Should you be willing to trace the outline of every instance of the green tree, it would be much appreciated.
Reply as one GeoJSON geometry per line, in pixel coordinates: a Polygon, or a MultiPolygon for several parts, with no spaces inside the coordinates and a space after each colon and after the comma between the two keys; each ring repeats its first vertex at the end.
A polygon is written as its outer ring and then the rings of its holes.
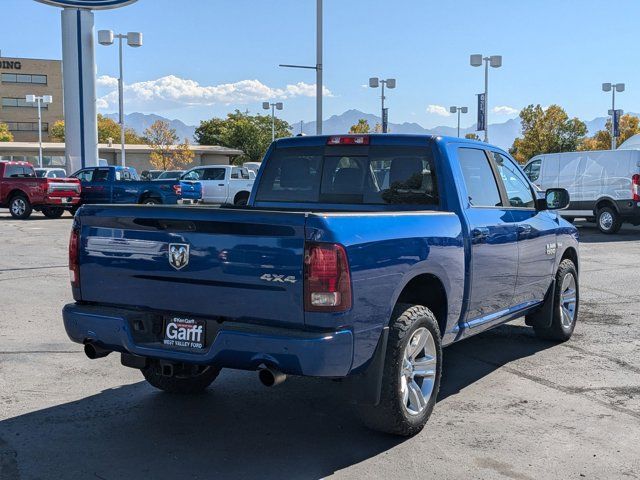
{"type": "Polygon", "coordinates": [[[150,156],[150,162],[156,169],[167,170],[182,169],[194,161],[194,154],[190,147],[189,141],[185,138],[182,143],[178,143],[179,138],[175,129],[170,128],[169,123],[164,121],[158,120],[145,130],[145,141],[152,149],[150,156]]]}
{"type": "Polygon", "coordinates": [[[5,123],[0,123],[0,142],[11,142],[15,139],[14,138],[12,134],[9,130],[8,125],[5,123]]]}
{"type": "MultiPolygon", "coordinates": [[[[611,128],[612,122],[610,117],[606,122],[605,129],[596,132],[594,136],[583,139],[577,149],[583,151],[592,150],[607,150],[611,148],[611,128]]],[[[619,145],[634,135],[640,133],[640,118],[629,114],[625,114],[620,117],[619,124],[619,128],[618,145],[619,145]]]]}
{"type": "MultiPolygon", "coordinates": [[[[260,161],[271,143],[272,138],[271,115],[251,115],[247,112],[236,111],[227,115],[226,119],[214,118],[201,122],[194,135],[196,142],[202,145],[217,145],[242,150],[245,154],[233,160],[237,163],[249,161],[260,161]]],[[[291,136],[290,126],[286,121],[275,118],[275,134],[276,138],[291,136]]]]}
{"type": "Polygon", "coordinates": [[[509,152],[521,163],[525,163],[529,159],[537,154],[576,151],[587,132],[586,124],[577,118],[570,119],[564,109],[557,105],[552,105],[545,109],[538,105],[530,105],[523,109],[519,114],[522,126],[522,137],[516,138],[509,152]]]}
{"type": "Polygon", "coordinates": [[[476,140],[479,141],[482,139],[475,133],[467,133],[464,138],[472,140],[476,140]]]}
{"type": "MultiPolygon", "coordinates": [[[[97,115],[98,138],[99,143],[109,143],[109,138],[114,143],[120,143],[120,133],[121,129],[119,124],[114,120],[100,114],[97,115]]],[[[64,130],[65,124],[63,120],[53,122],[49,129],[49,135],[52,141],[57,142],[65,142],[65,136],[64,130]]],[[[137,134],[132,128],[125,128],[125,144],[140,144],[144,143],[144,139],[137,134]]]]}
{"type": "Polygon", "coordinates": [[[352,125],[350,128],[349,133],[352,134],[363,134],[370,133],[371,131],[370,125],[366,119],[359,119],[357,124],[352,125]]]}

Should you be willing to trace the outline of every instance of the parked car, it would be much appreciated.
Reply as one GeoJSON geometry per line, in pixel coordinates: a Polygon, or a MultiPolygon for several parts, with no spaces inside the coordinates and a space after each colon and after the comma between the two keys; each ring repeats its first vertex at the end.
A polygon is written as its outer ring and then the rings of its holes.
{"type": "Polygon", "coordinates": [[[63,168],[34,168],[37,177],[42,178],[67,178],[68,176],[63,168]]]}
{"type": "Polygon", "coordinates": [[[47,218],[59,218],[67,210],[73,209],[80,201],[81,186],[77,179],[61,178],[46,178],[38,177],[32,165],[27,162],[0,162],[0,207],[9,209],[12,216],[17,219],[27,219],[33,211],[41,211],[47,218]]]}
{"type": "Polygon", "coordinates": [[[184,174],[184,170],[168,170],[163,172],[154,180],[180,179],[179,178],[184,174]]]}
{"type": "Polygon", "coordinates": [[[247,208],[147,209],[134,206],[89,207],[78,213],[72,230],[69,262],[74,300],[63,311],[65,329],[72,340],[83,344],[90,359],[120,351],[122,364],[139,369],[151,385],[170,392],[194,393],[205,389],[223,368],[257,370],[264,385],[280,384],[289,374],[344,379],[356,398],[362,418],[372,428],[401,435],[413,435],[423,427],[434,407],[441,379],[443,347],[524,315],[539,337],[563,342],[571,336],[577,320],[579,300],[577,230],[554,211],[569,204],[566,189],[549,189],[539,197],[515,161],[506,152],[488,144],[457,138],[387,134],[303,137],[276,140],[268,150],[247,208]],[[382,188],[374,172],[384,170],[389,183],[382,188]]]}
{"type": "Polygon", "coordinates": [[[256,174],[257,174],[261,165],[261,162],[244,162],[243,167],[256,174]]]}
{"type": "Polygon", "coordinates": [[[246,205],[248,201],[255,179],[251,179],[249,172],[246,168],[227,165],[213,165],[209,166],[202,166],[193,168],[184,173],[181,178],[184,180],[199,181],[202,185],[202,203],[217,204],[223,204],[246,205]]]}
{"type": "Polygon", "coordinates": [[[128,167],[90,167],[82,169],[72,175],[72,177],[79,179],[82,184],[82,193],[81,204],[144,204],[148,205],[161,204],[175,204],[186,199],[195,201],[200,199],[202,194],[201,186],[196,182],[183,182],[179,180],[146,181],[140,180],[135,169],[128,167]]]}
{"type": "Polygon", "coordinates": [[[579,218],[595,221],[600,231],[607,234],[617,233],[624,222],[640,226],[640,150],[614,150],[612,151],[585,151],[538,155],[529,160],[523,169],[531,181],[542,189],[561,187],[567,189],[572,201],[567,209],[561,214],[570,221],[579,218]]]}

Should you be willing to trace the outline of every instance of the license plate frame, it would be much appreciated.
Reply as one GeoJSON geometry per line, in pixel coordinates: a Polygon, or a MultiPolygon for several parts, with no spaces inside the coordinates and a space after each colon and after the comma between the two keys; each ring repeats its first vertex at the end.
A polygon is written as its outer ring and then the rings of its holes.
{"type": "Polygon", "coordinates": [[[207,324],[206,320],[189,316],[173,315],[165,315],[163,321],[162,342],[164,346],[168,348],[182,350],[201,351],[206,348],[206,330],[207,324]]]}

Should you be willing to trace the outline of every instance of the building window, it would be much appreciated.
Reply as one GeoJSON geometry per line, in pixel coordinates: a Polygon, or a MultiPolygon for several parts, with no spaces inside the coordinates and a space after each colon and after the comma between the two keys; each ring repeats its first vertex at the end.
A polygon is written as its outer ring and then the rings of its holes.
{"type": "MultiPolygon", "coordinates": [[[[8,128],[10,131],[17,132],[38,132],[38,122],[7,122],[8,128]]],[[[42,132],[48,132],[48,128],[49,124],[43,121],[42,126],[42,132]]]]}
{"type": "Polygon", "coordinates": [[[10,83],[33,84],[38,84],[47,85],[47,75],[31,74],[21,74],[3,73],[1,77],[3,83],[10,83]]]}
{"type": "MultiPolygon", "coordinates": [[[[32,108],[37,108],[37,103],[28,103],[25,98],[20,98],[2,97],[2,107],[7,108],[7,107],[32,108]]],[[[48,104],[42,103],[41,108],[44,109],[48,109],[48,104]]]]}

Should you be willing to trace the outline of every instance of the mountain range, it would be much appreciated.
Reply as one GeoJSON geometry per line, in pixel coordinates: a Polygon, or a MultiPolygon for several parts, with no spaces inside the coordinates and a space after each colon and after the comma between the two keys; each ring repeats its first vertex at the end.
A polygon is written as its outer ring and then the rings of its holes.
{"type": "MultiPolygon", "coordinates": [[[[186,138],[193,143],[196,126],[188,125],[177,119],[172,120],[155,114],[132,113],[126,115],[125,121],[127,126],[141,135],[154,121],[161,120],[169,122],[171,128],[175,129],[180,139],[186,138]]],[[[351,126],[358,123],[358,119],[366,119],[372,128],[382,122],[379,116],[354,109],[350,109],[339,115],[334,115],[323,121],[323,134],[339,134],[348,132],[351,126]]],[[[500,123],[489,124],[489,138],[491,143],[505,149],[510,148],[515,138],[519,136],[521,132],[520,120],[516,118],[500,123]]],[[[393,133],[422,134],[428,134],[450,136],[456,136],[458,130],[454,127],[442,126],[431,128],[426,128],[414,122],[394,123],[389,122],[389,131],[393,133]]],[[[316,133],[316,121],[296,123],[292,125],[292,133],[297,134],[301,132],[308,136],[316,133]]],[[[598,117],[586,122],[589,136],[604,128],[607,117],[598,117]]],[[[475,124],[469,127],[461,128],[461,136],[470,133],[476,133],[475,124]]],[[[107,117],[117,120],[117,114],[107,114],[107,117]]],[[[482,138],[482,131],[478,134],[482,138]]]]}

